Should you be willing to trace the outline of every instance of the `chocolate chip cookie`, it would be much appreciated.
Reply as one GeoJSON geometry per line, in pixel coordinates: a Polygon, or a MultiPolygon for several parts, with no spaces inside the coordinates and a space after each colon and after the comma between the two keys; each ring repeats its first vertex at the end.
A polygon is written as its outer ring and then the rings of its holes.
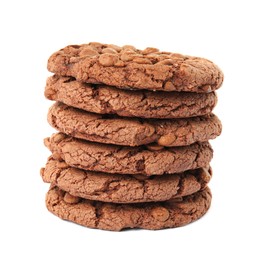
{"type": "Polygon", "coordinates": [[[205,214],[209,208],[211,203],[211,193],[208,187],[203,190],[188,196],[170,200],[163,202],[139,203],[133,204],[116,204],[89,200],[74,196],[52,185],[46,197],[46,205],[49,211],[62,219],[71,221],[84,226],[92,228],[97,228],[107,230],[118,231],[129,228],[139,228],[156,230],[159,229],[183,226],[197,220],[205,214]]]}
{"type": "Polygon", "coordinates": [[[71,137],[61,133],[57,133],[48,138],[45,139],[45,144],[53,154],[54,159],[63,160],[70,166],[92,171],[98,171],[110,173],[134,174],[157,175],[179,173],[191,169],[204,168],[208,167],[213,155],[213,150],[208,142],[200,143],[195,143],[189,146],[173,147],[168,148],[151,146],[146,147],[142,146],[136,147],[129,147],[94,143],[71,137]]]}
{"type": "Polygon", "coordinates": [[[91,200],[119,203],[132,203],[156,201],[163,201],[192,194],[205,188],[211,178],[212,172],[211,168],[201,168],[184,172],[179,174],[157,176],[131,175],[111,174],[87,171],[71,167],[63,161],[58,161],[51,157],[50,157],[45,167],[41,169],[41,175],[44,182],[51,183],[63,190],[75,196],[91,200]]]}
{"type": "Polygon", "coordinates": [[[130,117],[151,118],[185,118],[205,115],[211,113],[217,102],[217,97],[215,92],[205,93],[181,92],[171,92],[140,90],[135,91],[119,89],[112,86],[89,84],[77,81],[71,77],[59,77],[57,74],[48,78],[46,83],[45,94],[47,99],[59,101],[73,107],[79,108],[87,111],[102,114],[116,114],[120,116],[130,117]]]}
{"type": "Polygon", "coordinates": [[[184,119],[155,120],[131,118],[121,118],[121,117],[96,114],[91,113],[68,106],[62,103],[57,102],[49,109],[48,120],[51,126],[68,135],[90,141],[112,144],[131,146],[138,146],[155,142],[162,146],[182,146],[189,145],[196,142],[204,142],[217,137],[221,133],[222,127],[221,123],[217,117],[213,114],[206,116],[184,119]]]}
{"type": "Polygon", "coordinates": [[[143,50],[139,50],[132,46],[128,45],[121,47],[115,45],[90,42],[89,44],[75,45],[68,46],[54,53],[48,60],[48,70],[62,76],[72,76],[80,81],[92,83],[102,83],[120,88],[157,90],[166,91],[178,91],[197,92],[202,93],[214,91],[220,87],[223,81],[223,72],[212,62],[203,58],[194,57],[168,52],[162,52],[155,48],[147,48],[143,50]]]}

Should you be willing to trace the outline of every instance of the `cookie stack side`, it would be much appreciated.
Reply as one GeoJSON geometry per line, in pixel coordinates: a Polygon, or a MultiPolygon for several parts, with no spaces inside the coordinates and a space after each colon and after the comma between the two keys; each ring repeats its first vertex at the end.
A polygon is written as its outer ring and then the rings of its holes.
{"type": "Polygon", "coordinates": [[[48,123],[59,132],[45,139],[45,145],[52,153],[41,173],[43,181],[52,184],[45,200],[48,210],[61,218],[89,227],[110,230],[120,230],[128,228],[158,229],[182,226],[202,217],[211,205],[211,192],[207,186],[212,176],[210,162],[213,156],[213,151],[208,141],[220,135],[222,130],[221,122],[212,112],[217,102],[217,97],[214,91],[220,87],[223,81],[223,74],[219,68],[209,60],[167,52],[161,52],[155,48],[140,50],[128,45],[122,47],[98,43],[91,43],[80,45],[71,45],[53,54],[48,60],[48,69],[55,74],[47,79],[45,97],[56,102],[48,110],[48,123]]]}

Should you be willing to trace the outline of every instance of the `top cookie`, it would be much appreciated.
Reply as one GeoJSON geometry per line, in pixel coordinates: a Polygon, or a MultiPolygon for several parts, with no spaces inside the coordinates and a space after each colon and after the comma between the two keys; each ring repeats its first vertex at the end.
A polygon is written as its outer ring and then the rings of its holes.
{"type": "Polygon", "coordinates": [[[76,45],[70,45],[51,55],[48,61],[48,70],[62,76],[71,76],[80,81],[92,83],[102,83],[126,89],[142,89],[168,91],[183,91],[203,93],[213,91],[219,88],[223,81],[223,73],[214,63],[206,59],[194,57],[168,52],[161,52],[155,48],[147,48],[143,50],[139,50],[132,46],[128,45],[121,47],[115,45],[92,42],[88,44],[76,45]]]}

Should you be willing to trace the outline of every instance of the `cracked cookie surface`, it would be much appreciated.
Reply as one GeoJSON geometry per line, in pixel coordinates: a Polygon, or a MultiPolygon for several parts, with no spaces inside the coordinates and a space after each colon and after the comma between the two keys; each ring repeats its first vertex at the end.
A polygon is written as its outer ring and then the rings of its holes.
{"type": "Polygon", "coordinates": [[[80,81],[92,83],[102,83],[120,88],[143,89],[169,91],[180,91],[197,92],[201,93],[214,91],[220,87],[223,81],[223,73],[214,63],[206,59],[202,58],[187,56],[175,53],[165,52],[161,52],[155,48],[147,48],[143,50],[139,50],[132,46],[128,45],[121,47],[115,45],[96,43],[78,45],[70,45],[54,53],[48,60],[48,70],[62,76],[71,76],[80,81]]]}
{"type": "Polygon", "coordinates": [[[91,200],[118,203],[132,203],[156,201],[163,201],[192,194],[205,188],[211,178],[212,172],[211,168],[201,168],[194,170],[184,172],[179,174],[156,176],[149,177],[142,175],[131,175],[109,174],[98,172],[87,171],[71,167],[63,161],[58,161],[51,157],[50,157],[45,167],[41,169],[41,175],[44,182],[51,183],[61,189],[75,196],[91,200]]]}
{"type": "Polygon", "coordinates": [[[91,113],[71,107],[61,103],[56,102],[49,110],[48,117],[48,121],[51,126],[64,133],[71,136],[90,141],[112,144],[130,146],[138,146],[146,144],[155,143],[161,146],[166,146],[170,147],[175,146],[182,146],[189,145],[196,142],[204,142],[217,137],[222,132],[222,126],[220,120],[213,114],[206,116],[184,119],[155,120],[132,118],[123,118],[115,116],[106,116],[91,113]]]}
{"type": "Polygon", "coordinates": [[[64,103],[70,106],[85,110],[91,112],[102,114],[116,114],[120,116],[147,118],[185,118],[205,115],[211,113],[217,102],[217,97],[215,92],[205,93],[181,92],[155,92],[144,90],[137,90],[137,91],[118,89],[112,86],[89,84],[77,81],[73,78],[67,77],[59,77],[57,74],[48,78],[45,89],[45,94],[46,98],[64,103]]]}
{"type": "Polygon", "coordinates": [[[51,186],[46,196],[46,205],[48,210],[62,219],[67,220],[88,227],[114,231],[118,231],[129,228],[139,228],[156,230],[159,229],[183,226],[197,220],[205,214],[209,208],[211,203],[211,193],[208,187],[203,190],[188,196],[175,199],[163,202],[158,202],[130,204],[117,204],[88,200],[76,197],[62,190],[55,186],[51,186]]]}
{"type": "Polygon", "coordinates": [[[173,147],[165,147],[165,148],[152,146],[128,147],[113,145],[95,143],[71,137],[61,133],[57,133],[48,138],[45,139],[45,144],[53,154],[54,159],[63,160],[70,166],[92,171],[98,171],[110,173],[131,174],[159,175],[177,173],[192,169],[202,168],[208,167],[213,155],[213,150],[208,142],[199,143],[195,143],[189,146],[173,147]]]}

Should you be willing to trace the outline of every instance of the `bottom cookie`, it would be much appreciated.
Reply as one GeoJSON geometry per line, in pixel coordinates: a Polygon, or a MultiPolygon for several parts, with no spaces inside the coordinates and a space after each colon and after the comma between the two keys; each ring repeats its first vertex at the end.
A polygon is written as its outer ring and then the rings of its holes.
{"type": "Polygon", "coordinates": [[[46,205],[48,210],[62,219],[71,221],[78,224],[88,227],[114,231],[118,231],[129,228],[140,228],[153,230],[183,226],[197,220],[205,214],[209,208],[211,203],[211,193],[208,187],[192,195],[163,202],[158,202],[131,204],[114,204],[88,200],[73,196],[63,191],[55,186],[51,186],[46,196],[46,205]]]}

